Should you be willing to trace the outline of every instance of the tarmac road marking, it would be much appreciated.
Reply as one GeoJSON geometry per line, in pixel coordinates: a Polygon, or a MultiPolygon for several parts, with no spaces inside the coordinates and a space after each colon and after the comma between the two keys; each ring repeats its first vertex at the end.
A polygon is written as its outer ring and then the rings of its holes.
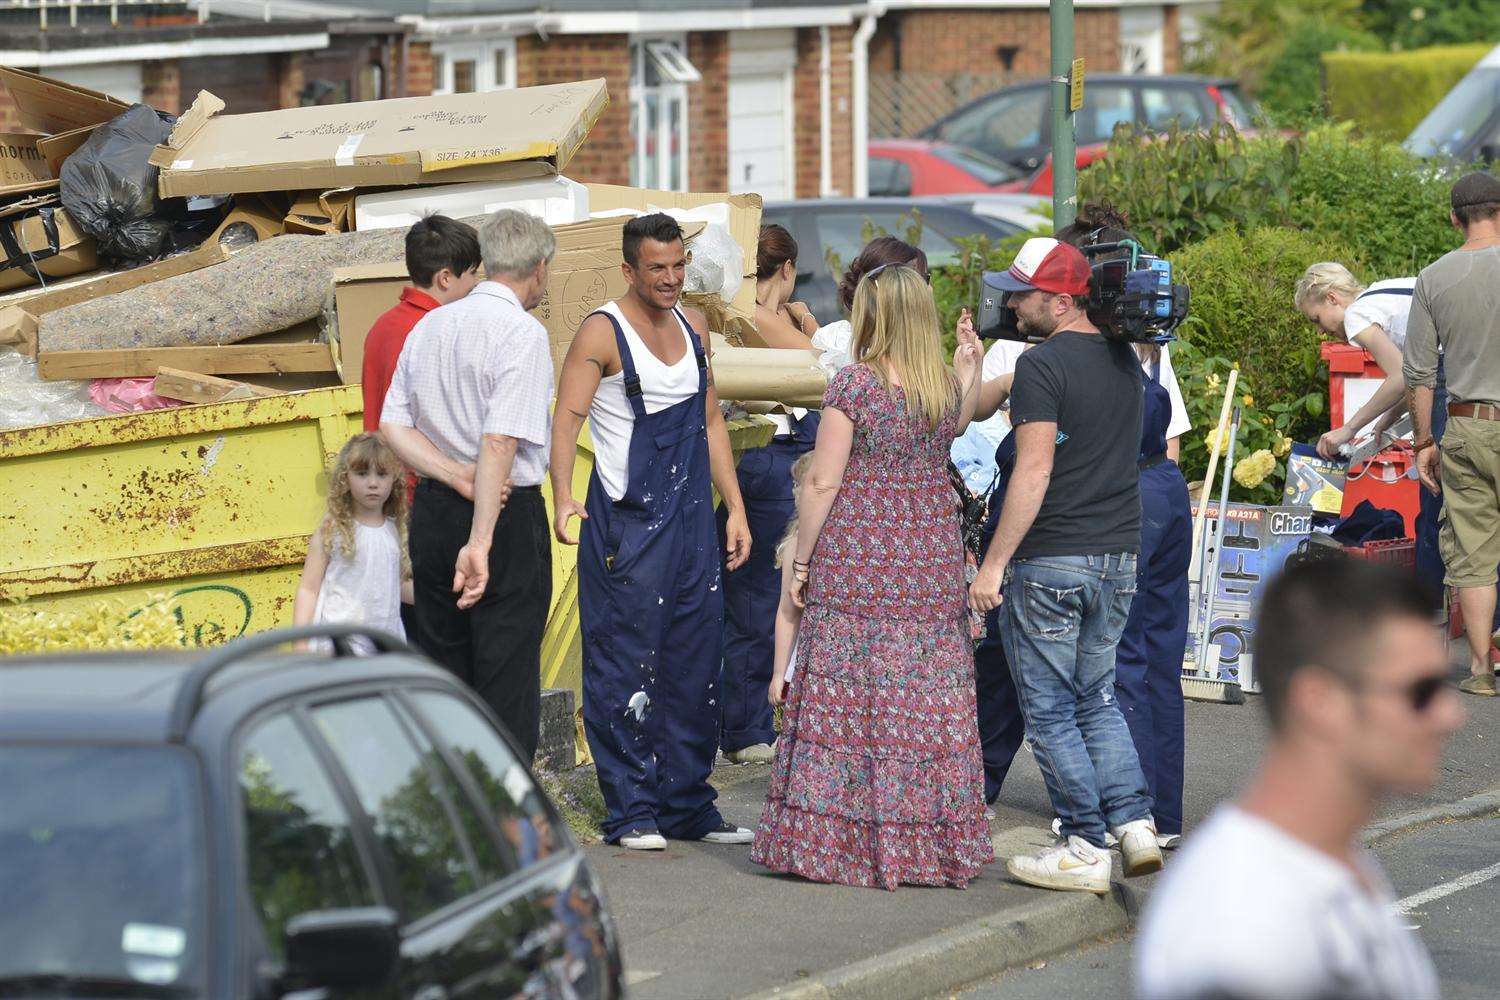
{"type": "Polygon", "coordinates": [[[1408,914],[1426,904],[1475,886],[1500,876],[1500,862],[1403,898],[1396,903],[1397,913],[1408,914]]]}

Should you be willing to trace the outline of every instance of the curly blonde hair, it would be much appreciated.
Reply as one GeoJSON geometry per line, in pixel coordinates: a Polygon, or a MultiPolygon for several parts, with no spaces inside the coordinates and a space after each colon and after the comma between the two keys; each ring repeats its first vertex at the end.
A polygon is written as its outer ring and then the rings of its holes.
{"type": "Polygon", "coordinates": [[[383,508],[384,515],[395,520],[399,537],[401,578],[406,579],[412,575],[407,539],[409,515],[409,505],[404,468],[392,449],[375,433],[366,432],[358,435],[348,441],[339,452],[331,472],[326,515],[322,523],[323,531],[322,539],[325,554],[331,557],[336,549],[349,559],[353,556],[355,547],[354,516],[354,503],[348,480],[349,473],[364,474],[374,467],[378,472],[391,474],[395,481],[383,508]]]}

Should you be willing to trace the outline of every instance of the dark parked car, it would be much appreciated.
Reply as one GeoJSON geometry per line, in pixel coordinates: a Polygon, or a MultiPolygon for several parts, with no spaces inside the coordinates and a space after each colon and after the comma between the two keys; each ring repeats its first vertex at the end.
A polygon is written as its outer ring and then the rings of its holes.
{"type": "Polygon", "coordinates": [[[864,246],[863,231],[867,221],[880,231],[903,237],[916,209],[923,225],[919,244],[933,268],[954,262],[958,255],[957,238],[984,235],[996,241],[1023,231],[1020,226],[1000,219],[978,215],[959,206],[902,198],[870,198],[866,199],[813,199],[767,203],[761,222],[782,224],[791,232],[799,247],[798,272],[793,299],[805,302],[822,325],[843,318],[837,297],[837,285],[843,274],[830,274],[827,258],[830,249],[846,267],[864,246]]]}
{"type": "Polygon", "coordinates": [[[1500,46],[1496,46],[1477,63],[1418,125],[1404,142],[1405,147],[1418,156],[1449,158],[1461,163],[1500,161],[1500,46]]]}
{"type": "Polygon", "coordinates": [[[101,654],[0,660],[0,884],[6,887],[0,922],[0,997],[235,998],[354,996],[365,998],[620,996],[621,966],[614,931],[594,878],[561,819],[484,705],[448,674],[394,639],[372,636],[381,652],[368,658],[351,656],[348,639],[357,629],[323,627],[263,634],[208,654],[101,654]],[[331,637],[335,657],[275,648],[308,634],[331,637]]]}
{"type": "MultiPolygon", "coordinates": [[[[1108,142],[1117,124],[1129,122],[1151,130],[1165,129],[1174,119],[1184,128],[1204,127],[1223,120],[1242,130],[1251,126],[1255,111],[1233,80],[1187,75],[1161,76],[1090,74],[1085,81],[1084,104],[1076,119],[1076,141],[1080,145],[1108,142]]],[[[1002,88],[955,110],[920,133],[922,138],[946,141],[974,148],[1030,172],[1040,167],[1051,148],[1049,84],[1043,79],[1002,88]]]]}

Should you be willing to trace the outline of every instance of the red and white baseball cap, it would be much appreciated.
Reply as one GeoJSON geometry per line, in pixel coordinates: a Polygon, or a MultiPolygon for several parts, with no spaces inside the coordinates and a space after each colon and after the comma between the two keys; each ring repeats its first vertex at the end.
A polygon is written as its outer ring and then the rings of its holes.
{"type": "Polygon", "coordinates": [[[1049,237],[1038,237],[1027,240],[1016,256],[1008,272],[992,282],[994,286],[1009,292],[1025,292],[1035,290],[1056,294],[1084,295],[1088,291],[1091,269],[1084,255],[1074,247],[1049,237]]]}

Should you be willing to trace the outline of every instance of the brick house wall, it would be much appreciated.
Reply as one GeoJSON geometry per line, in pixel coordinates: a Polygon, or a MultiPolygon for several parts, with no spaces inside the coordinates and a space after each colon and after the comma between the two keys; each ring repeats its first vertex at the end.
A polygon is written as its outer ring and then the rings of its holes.
{"type": "Polygon", "coordinates": [[[1179,6],[1166,6],[1164,10],[1163,41],[1163,72],[1169,74],[1179,73],[1183,71],[1183,58],[1179,6]]]}
{"type": "MultiPolygon", "coordinates": [[[[142,101],[150,107],[172,114],[180,114],[184,107],[180,60],[159,60],[145,62],[142,67],[142,101]]],[[[189,105],[193,95],[187,95],[189,105]]]]}
{"type": "MultiPolygon", "coordinates": [[[[1045,8],[1014,10],[973,10],[949,9],[895,11],[881,18],[870,46],[871,72],[901,71],[943,74],[1003,74],[1006,69],[996,50],[1001,44],[1019,47],[1009,72],[1018,78],[1044,76],[1050,71],[1050,21],[1045,8]]],[[[1119,18],[1116,9],[1079,9],[1075,16],[1075,50],[1093,72],[1117,71],[1119,67],[1119,18]]]]}
{"type": "Polygon", "coordinates": [[[687,189],[697,191],[722,191],[728,189],[728,109],[729,33],[721,32],[691,32],[687,38],[687,56],[701,74],[700,82],[688,86],[689,147],[687,189]]]}
{"type": "Polygon", "coordinates": [[[225,102],[225,113],[233,114],[257,112],[279,108],[281,92],[278,57],[272,54],[225,56],[179,60],[181,101],[190,103],[199,90],[208,90],[225,102]]]}
{"type": "MultiPolygon", "coordinates": [[[[433,53],[430,42],[414,42],[408,44],[406,56],[406,88],[408,96],[430,96],[435,86],[433,53]]],[[[528,85],[522,82],[521,86],[528,85]]]]}
{"type": "MultiPolygon", "coordinates": [[[[815,198],[821,194],[822,123],[821,116],[821,31],[817,28],[802,28],[797,31],[797,62],[794,71],[794,129],[795,195],[799,198],[815,198]]],[[[829,94],[830,104],[830,144],[831,182],[834,195],[853,195],[853,88],[852,47],[854,31],[853,27],[829,27],[830,69],[829,94]]]]}
{"type": "MultiPolygon", "coordinates": [[[[535,35],[517,38],[517,85],[521,87],[570,82],[582,79],[605,78],[610,100],[609,105],[566,171],[568,177],[581,182],[628,184],[630,180],[630,163],[635,147],[630,125],[629,87],[630,65],[628,37],[622,34],[596,35],[553,35],[545,41],[535,35]]],[[[690,97],[689,116],[694,113],[690,97]]]]}

